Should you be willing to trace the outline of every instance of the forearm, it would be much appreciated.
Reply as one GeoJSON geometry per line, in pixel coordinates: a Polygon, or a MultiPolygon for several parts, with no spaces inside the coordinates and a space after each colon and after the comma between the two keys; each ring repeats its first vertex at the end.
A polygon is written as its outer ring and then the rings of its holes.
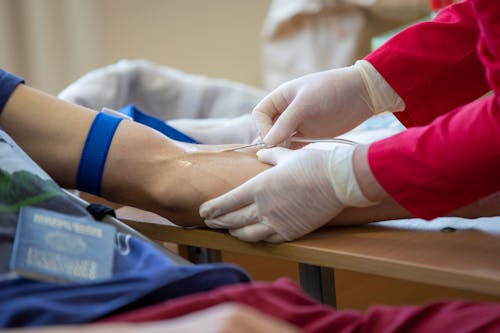
{"type": "MultiPolygon", "coordinates": [[[[376,206],[357,208],[359,207],[347,207],[328,224],[332,226],[351,225],[366,224],[374,222],[398,219],[414,218],[415,217],[400,205],[390,198],[388,198],[376,206]]],[[[495,216],[500,215],[500,192],[481,199],[473,203],[450,212],[445,216],[452,217],[473,218],[495,216]]]]}
{"type": "Polygon", "coordinates": [[[9,99],[0,116],[0,124],[9,135],[47,172],[60,184],[67,187],[74,187],[79,160],[88,129],[96,113],[87,109],[67,103],[24,85],[19,85],[9,99]]]}
{"type": "MultiPolygon", "coordinates": [[[[344,210],[330,222],[330,225],[345,225],[364,224],[372,222],[395,219],[412,218],[414,217],[411,213],[399,204],[388,195],[377,181],[370,169],[367,157],[368,149],[368,145],[359,145],[354,154],[354,166],[356,177],[363,192],[370,200],[381,202],[375,206],[358,208],[359,207],[348,207],[344,210]]],[[[500,191],[449,212],[446,216],[470,218],[475,218],[489,216],[496,216],[500,214],[500,191]]]]}
{"type": "MultiPolygon", "coordinates": [[[[11,96],[0,117],[0,124],[29,155],[63,187],[75,188],[78,167],[83,147],[91,124],[97,113],[95,111],[66,102],[21,84],[11,96]]],[[[165,158],[184,152],[178,146],[157,132],[139,124],[122,120],[115,133],[108,154],[104,168],[102,190],[103,195],[113,198],[123,196],[122,192],[126,186],[131,191],[137,191],[150,177],[146,175],[154,171],[151,167],[160,165],[165,158]]]]}

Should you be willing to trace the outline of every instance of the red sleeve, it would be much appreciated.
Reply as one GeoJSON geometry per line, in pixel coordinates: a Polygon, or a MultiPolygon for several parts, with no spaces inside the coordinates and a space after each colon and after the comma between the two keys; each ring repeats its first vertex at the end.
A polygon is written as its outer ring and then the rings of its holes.
{"type": "MultiPolygon", "coordinates": [[[[402,96],[408,106],[406,114],[413,124],[426,124],[439,114],[444,114],[428,125],[409,129],[394,137],[371,144],[368,156],[370,166],[375,176],[390,195],[403,206],[416,216],[429,219],[439,216],[494,192],[500,189],[500,6],[500,1],[472,0],[455,7],[453,13],[457,14],[460,7],[464,16],[455,19],[479,33],[475,50],[467,56],[455,58],[456,64],[447,64],[443,70],[427,70],[419,65],[408,80],[418,80],[411,93],[411,84],[405,81],[406,71],[401,77],[389,82],[402,96]],[[479,92],[478,86],[483,84],[483,80],[487,82],[492,95],[449,111],[449,107],[471,98],[479,92]],[[469,22],[471,15],[476,19],[477,27],[473,28],[469,22]],[[423,73],[424,81],[418,79],[423,73]]],[[[388,63],[377,62],[382,75],[393,72],[388,63]]],[[[398,63],[418,62],[414,56],[399,55],[398,63]]],[[[422,61],[427,65],[432,65],[435,54],[433,48],[422,61]]],[[[417,42],[415,47],[408,46],[408,54],[418,53],[421,48],[417,42]]],[[[469,38],[464,38],[464,47],[470,43],[469,38]]],[[[450,54],[458,54],[456,49],[451,48],[450,54]]],[[[442,58],[440,47],[437,53],[438,59],[442,58]]],[[[420,29],[416,29],[411,36],[416,35],[420,29]]],[[[441,28],[436,26],[438,33],[441,28]]]]}
{"type": "Polygon", "coordinates": [[[405,102],[406,108],[404,112],[398,112],[394,115],[407,127],[423,125],[427,124],[439,115],[466,103],[470,102],[484,94],[489,90],[484,73],[484,67],[480,61],[476,50],[479,34],[479,28],[469,0],[465,1],[443,9],[433,21],[420,23],[409,28],[394,37],[378,49],[367,56],[366,60],[372,64],[405,102]]]}

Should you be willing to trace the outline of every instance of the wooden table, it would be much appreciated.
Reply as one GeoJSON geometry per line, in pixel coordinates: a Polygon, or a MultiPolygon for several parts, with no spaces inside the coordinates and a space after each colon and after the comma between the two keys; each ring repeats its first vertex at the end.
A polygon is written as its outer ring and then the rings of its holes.
{"type": "MultiPolygon", "coordinates": [[[[299,262],[301,285],[310,295],[325,303],[335,305],[334,277],[333,273],[335,268],[419,282],[500,296],[500,217],[486,221],[492,226],[499,225],[498,231],[470,229],[479,222],[462,219],[457,219],[433,224],[414,219],[352,227],[324,228],[297,241],[280,244],[248,243],[240,241],[223,231],[204,229],[183,229],[154,214],[128,207],[124,207],[117,210],[118,217],[132,227],[152,239],[195,247],[235,252],[289,260],[299,262]],[[444,228],[450,225],[454,228],[444,228]]],[[[206,256],[201,261],[216,261],[218,257],[217,252],[208,252],[212,258],[206,256]]]]}

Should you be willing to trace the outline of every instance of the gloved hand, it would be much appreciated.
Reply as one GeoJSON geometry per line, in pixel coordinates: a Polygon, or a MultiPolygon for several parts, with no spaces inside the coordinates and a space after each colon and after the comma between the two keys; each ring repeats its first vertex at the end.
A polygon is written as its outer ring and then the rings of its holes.
{"type": "Polygon", "coordinates": [[[397,112],[405,109],[404,103],[396,93],[370,63],[361,59],[353,66],[311,74],[285,83],[269,94],[254,108],[252,115],[260,135],[265,143],[271,145],[280,144],[295,133],[308,137],[333,137],[347,132],[372,115],[385,111],[397,112]]]}
{"type": "Polygon", "coordinates": [[[276,166],[256,176],[237,188],[200,206],[200,216],[205,219],[206,225],[212,228],[227,228],[233,236],[246,241],[258,241],[279,242],[293,240],[314,230],[327,223],[347,206],[368,206],[376,204],[366,198],[361,191],[355,177],[352,165],[353,146],[338,145],[329,150],[303,149],[294,151],[280,147],[258,151],[259,160],[276,166]]]}

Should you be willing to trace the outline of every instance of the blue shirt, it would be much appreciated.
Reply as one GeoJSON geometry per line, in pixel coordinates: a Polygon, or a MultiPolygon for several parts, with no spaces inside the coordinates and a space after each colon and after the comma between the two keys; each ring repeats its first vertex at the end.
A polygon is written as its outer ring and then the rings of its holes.
{"type": "Polygon", "coordinates": [[[0,69],[0,113],[1,113],[10,96],[17,86],[19,84],[25,81],[19,77],[0,69]]]}
{"type": "Polygon", "coordinates": [[[151,245],[139,239],[122,234],[120,247],[116,250],[114,275],[111,279],[85,284],[58,284],[35,281],[21,278],[0,281],[0,327],[35,326],[61,324],[84,323],[93,321],[111,314],[134,309],[182,296],[213,289],[220,286],[249,281],[248,276],[240,269],[235,266],[224,264],[217,264],[178,266],[170,262],[151,245]]]}

